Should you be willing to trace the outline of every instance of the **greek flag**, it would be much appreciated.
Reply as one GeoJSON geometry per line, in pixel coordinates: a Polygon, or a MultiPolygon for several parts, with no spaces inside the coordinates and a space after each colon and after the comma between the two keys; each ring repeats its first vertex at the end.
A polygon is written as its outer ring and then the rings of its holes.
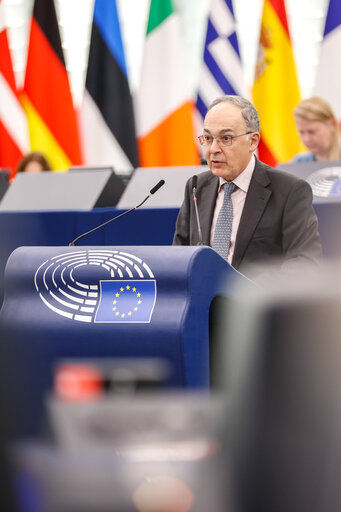
{"type": "Polygon", "coordinates": [[[326,16],[323,40],[321,46],[320,55],[316,78],[315,94],[321,96],[330,102],[336,116],[340,121],[341,117],[341,74],[340,59],[341,37],[341,5],[340,0],[330,0],[326,16]]]}
{"type": "Polygon", "coordinates": [[[155,280],[120,280],[100,281],[100,301],[94,322],[123,323],[149,323],[154,309],[156,298],[156,284],[155,280]]]}
{"type": "Polygon", "coordinates": [[[204,118],[210,103],[216,98],[225,94],[234,94],[245,96],[246,93],[239,51],[232,0],[212,0],[210,14],[209,14],[203,60],[203,64],[199,84],[199,88],[197,98],[197,109],[200,114],[199,118],[204,118]]]}

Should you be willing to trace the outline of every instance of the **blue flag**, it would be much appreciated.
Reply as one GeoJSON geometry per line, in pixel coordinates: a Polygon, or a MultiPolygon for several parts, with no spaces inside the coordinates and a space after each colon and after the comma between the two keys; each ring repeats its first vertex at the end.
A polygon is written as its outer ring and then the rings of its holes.
{"type": "Polygon", "coordinates": [[[323,41],[321,45],[319,62],[317,70],[316,79],[315,94],[320,96],[327,100],[331,105],[337,119],[341,121],[341,74],[340,59],[341,37],[341,5],[340,0],[330,0],[326,16],[323,41]]]}
{"type": "Polygon", "coordinates": [[[110,280],[110,281],[100,281],[100,300],[97,312],[95,318],[95,322],[126,323],[150,323],[156,299],[156,284],[155,280],[110,280]]]}

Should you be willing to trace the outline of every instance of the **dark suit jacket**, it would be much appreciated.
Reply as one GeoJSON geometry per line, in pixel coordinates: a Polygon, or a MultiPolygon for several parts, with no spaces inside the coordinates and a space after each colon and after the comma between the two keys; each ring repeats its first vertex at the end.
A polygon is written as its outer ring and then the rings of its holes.
{"type": "MultiPolygon", "coordinates": [[[[233,267],[245,274],[253,278],[253,271],[249,272],[250,265],[262,268],[275,260],[281,268],[294,268],[301,263],[318,264],[322,256],[322,250],[317,225],[317,219],[312,204],[312,193],[310,185],[305,181],[280,170],[269,167],[256,159],[255,167],[245,202],[238,230],[232,263],[233,267]]],[[[210,232],[219,184],[219,179],[208,171],[198,174],[197,197],[197,202],[204,245],[210,245],[210,232]]],[[[186,185],[184,201],[179,212],[173,244],[178,245],[196,245],[198,241],[198,229],[194,206],[192,191],[192,179],[186,185]]]]}

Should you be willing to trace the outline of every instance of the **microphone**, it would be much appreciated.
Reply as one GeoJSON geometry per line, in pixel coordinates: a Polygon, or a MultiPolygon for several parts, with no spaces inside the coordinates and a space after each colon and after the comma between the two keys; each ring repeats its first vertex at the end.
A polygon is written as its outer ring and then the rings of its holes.
{"type": "Polygon", "coordinates": [[[149,198],[152,195],[160,189],[165,183],[166,182],[162,179],[151,189],[149,193],[142,202],[128,210],[127,210],[103,223],[88,231],[82,234],[77,237],[71,242],[70,241],[69,246],[75,246],[76,243],[84,237],[99,229],[125,215],[137,209],[143,205],[149,198]]]}
{"type": "Polygon", "coordinates": [[[199,240],[197,244],[199,246],[205,245],[203,243],[201,228],[198,211],[197,200],[196,194],[197,184],[197,175],[192,176],[192,190],[194,205],[197,223],[199,240]]]}
{"type": "Polygon", "coordinates": [[[165,180],[162,179],[151,189],[149,194],[143,202],[139,205],[137,206],[140,206],[152,195],[156,192],[165,184],[165,180]]]}

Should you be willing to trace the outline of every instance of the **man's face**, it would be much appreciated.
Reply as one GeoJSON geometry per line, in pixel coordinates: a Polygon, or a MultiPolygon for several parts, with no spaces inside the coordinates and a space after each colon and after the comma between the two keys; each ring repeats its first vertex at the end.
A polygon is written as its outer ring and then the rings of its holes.
{"type": "MultiPolygon", "coordinates": [[[[205,157],[212,173],[217,176],[223,178],[227,181],[231,181],[237,177],[246,167],[249,162],[253,152],[257,147],[259,140],[259,133],[255,132],[248,135],[243,135],[232,140],[231,146],[220,147],[215,138],[211,145],[205,146],[205,157]]],[[[212,108],[205,117],[203,134],[212,137],[222,137],[227,135],[234,136],[244,134],[250,131],[247,127],[240,109],[236,106],[227,102],[222,102],[212,108]]]]}

